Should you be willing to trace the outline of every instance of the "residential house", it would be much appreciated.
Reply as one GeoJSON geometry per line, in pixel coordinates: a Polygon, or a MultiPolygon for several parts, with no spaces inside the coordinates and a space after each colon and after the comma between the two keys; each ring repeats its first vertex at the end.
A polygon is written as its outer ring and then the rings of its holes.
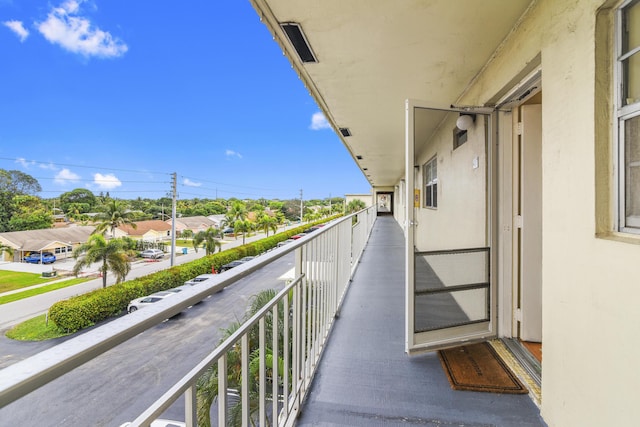
{"type": "MultiPolygon", "coordinates": [[[[178,234],[186,230],[191,230],[194,234],[201,231],[205,231],[212,227],[217,228],[216,222],[208,217],[202,216],[193,216],[189,217],[182,217],[176,218],[175,223],[175,229],[178,234]]],[[[167,224],[171,225],[172,221],[170,218],[169,220],[165,220],[167,224]]]]}
{"type": "Polygon", "coordinates": [[[405,350],[410,355],[468,342],[498,337],[525,355],[531,342],[542,348],[539,404],[543,418],[551,426],[636,425],[640,412],[635,386],[640,382],[638,331],[640,290],[640,105],[640,0],[333,1],[309,3],[286,0],[251,0],[254,8],[372,187],[376,204],[382,195],[405,234],[406,275],[405,350]],[[431,305],[437,295],[446,295],[452,303],[445,314],[459,313],[447,319],[431,305]]]}
{"type": "Polygon", "coordinates": [[[154,242],[171,239],[171,225],[161,220],[149,220],[145,221],[135,221],[136,229],[129,225],[122,225],[115,229],[114,237],[117,238],[126,236],[136,240],[140,240],[154,242]]]}
{"type": "Polygon", "coordinates": [[[74,248],[86,242],[89,237],[96,227],[93,226],[71,226],[63,228],[55,228],[35,230],[30,230],[0,233],[0,244],[7,246],[13,249],[13,258],[6,251],[0,256],[1,260],[19,262],[27,255],[31,252],[42,252],[46,251],[54,253],[57,258],[62,258],[71,257],[74,248]]]}

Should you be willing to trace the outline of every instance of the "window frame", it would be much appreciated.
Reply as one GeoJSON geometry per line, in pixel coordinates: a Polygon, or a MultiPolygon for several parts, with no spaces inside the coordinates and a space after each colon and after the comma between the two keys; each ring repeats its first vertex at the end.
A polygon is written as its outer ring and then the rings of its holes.
{"type": "Polygon", "coordinates": [[[437,164],[437,156],[434,156],[424,164],[422,168],[423,172],[423,185],[424,191],[423,206],[424,208],[437,209],[438,204],[437,189],[438,185],[437,164]]]}
{"type": "MultiPolygon", "coordinates": [[[[615,25],[616,45],[614,83],[616,104],[614,108],[615,122],[614,131],[617,149],[617,202],[618,210],[617,231],[627,233],[640,234],[640,219],[627,217],[626,207],[627,193],[627,174],[626,159],[627,145],[625,127],[628,120],[637,119],[640,115],[640,99],[628,105],[625,98],[627,91],[628,78],[625,74],[625,67],[624,62],[637,55],[640,57],[640,47],[628,48],[628,51],[623,51],[624,45],[624,36],[623,31],[625,27],[624,20],[627,12],[631,6],[640,7],[640,0],[626,0],[619,5],[616,11],[615,25]]],[[[639,145],[640,141],[634,141],[639,145]]]]}

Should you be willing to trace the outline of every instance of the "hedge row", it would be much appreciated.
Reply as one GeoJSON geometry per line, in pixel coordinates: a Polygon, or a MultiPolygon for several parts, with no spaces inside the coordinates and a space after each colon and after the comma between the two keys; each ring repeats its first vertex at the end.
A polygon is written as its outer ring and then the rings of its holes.
{"type": "Polygon", "coordinates": [[[235,260],[248,256],[255,256],[275,247],[281,242],[302,231],[315,223],[313,223],[273,235],[257,241],[210,255],[179,266],[177,266],[105,288],[102,288],[53,304],[49,310],[49,319],[55,323],[57,327],[66,332],[74,332],[94,325],[99,322],[120,314],[124,311],[131,300],[160,291],[183,285],[185,281],[202,274],[211,272],[213,266],[218,272],[221,266],[235,260]]]}

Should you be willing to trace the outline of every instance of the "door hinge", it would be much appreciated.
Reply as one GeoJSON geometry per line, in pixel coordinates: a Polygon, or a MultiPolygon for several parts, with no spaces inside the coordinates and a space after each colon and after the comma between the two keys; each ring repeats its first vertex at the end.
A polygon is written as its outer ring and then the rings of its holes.
{"type": "Polygon", "coordinates": [[[517,133],[517,135],[522,135],[523,131],[523,122],[518,122],[516,131],[517,133]]]}
{"type": "Polygon", "coordinates": [[[515,228],[523,228],[523,219],[522,215],[516,215],[514,218],[514,224],[515,228]]]}
{"type": "Polygon", "coordinates": [[[522,311],[519,307],[518,309],[516,309],[514,316],[515,316],[515,320],[519,322],[522,322],[522,311]]]}

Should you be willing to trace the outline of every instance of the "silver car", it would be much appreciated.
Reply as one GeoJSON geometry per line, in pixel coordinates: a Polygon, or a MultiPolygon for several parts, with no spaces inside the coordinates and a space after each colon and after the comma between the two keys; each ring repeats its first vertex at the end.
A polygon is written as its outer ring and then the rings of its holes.
{"type": "Polygon", "coordinates": [[[141,257],[145,258],[154,259],[158,259],[164,257],[164,253],[162,250],[156,249],[147,249],[140,253],[141,257]]]}

